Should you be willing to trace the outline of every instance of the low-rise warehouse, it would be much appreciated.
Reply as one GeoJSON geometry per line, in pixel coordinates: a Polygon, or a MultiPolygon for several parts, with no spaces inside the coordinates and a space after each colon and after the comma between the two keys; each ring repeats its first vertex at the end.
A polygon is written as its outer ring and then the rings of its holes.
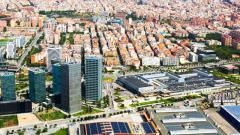
{"type": "Polygon", "coordinates": [[[117,83],[133,93],[141,95],[148,95],[152,93],[154,94],[158,93],[166,96],[185,95],[195,93],[201,93],[212,92],[215,90],[222,89],[230,87],[231,83],[226,81],[223,79],[216,78],[211,74],[201,69],[194,69],[193,72],[183,73],[179,74],[175,73],[163,72],[152,73],[142,74],[133,75],[120,77],[117,79],[117,83]]]}
{"type": "Polygon", "coordinates": [[[208,135],[219,135],[219,133],[215,127],[207,120],[203,114],[199,112],[196,108],[163,108],[159,109],[154,110],[156,111],[150,110],[148,110],[148,113],[153,120],[161,130],[162,134],[177,135],[191,135],[195,134],[208,135]]]}

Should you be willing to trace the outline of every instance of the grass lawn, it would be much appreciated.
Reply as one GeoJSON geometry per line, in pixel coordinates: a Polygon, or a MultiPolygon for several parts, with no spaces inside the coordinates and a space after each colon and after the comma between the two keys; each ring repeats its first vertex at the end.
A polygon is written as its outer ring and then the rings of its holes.
{"type": "Polygon", "coordinates": [[[105,78],[103,78],[104,83],[105,82],[112,83],[114,81],[113,78],[107,77],[105,78]]]}
{"type": "Polygon", "coordinates": [[[47,74],[46,77],[46,81],[52,81],[53,79],[53,77],[51,75],[47,74]]]}
{"type": "Polygon", "coordinates": [[[17,115],[12,115],[10,116],[0,116],[0,128],[14,126],[18,125],[18,122],[17,115]]]}
{"type": "Polygon", "coordinates": [[[52,120],[61,119],[65,118],[66,115],[59,111],[55,110],[52,109],[52,110],[41,112],[40,112],[36,114],[39,119],[44,121],[48,121],[52,120]]]}
{"type": "Polygon", "coordinates": [[[15,41],[13,39],[0,39],[0,42],[8,42],[15,41]]]}
{"type": "Polygon", "coordinates": [[[94,109],[93,107],[92,111],[88,111],[88,108],[86,106],[82,106],[82,111],[78,113],[74,114],[74,116],[81,116],[85,115],[94,114],[102,112],[104,112],[98,109],[94,109]]]}
{"type": "Polygon", "coordinates": [[[28,83],[18,83],[20,84],[16,84],[16,91],[18,91],[23,89],[27,87],[28,87],[28,83]]]}
{"type": "Polygon", "coordinates": [[[118,104],[118,108],[121,109],[125,109],[128,108],[124,106],[124,104],[118,104]]]}
{"type": "Polygon", "coordinates": [[[64,129],[59,130],[55,133],[49,135],[67,135],[68,133],[68,129],[66,128],[64,129]]]}
{"type": "Polygon", "coordinates": [[[211,49],[215,51],[218,57],[222,59],[227,59],[232,58],[232,55],[235,54],[240,54],[240,50],[237,50],[231,47],[227,46],[208,46],[207,49],[211,49]]]}
{"type": "Polygon", "coordinates": [[[120,91],[115,90],[114,95],[116,96],[120,96],[120,94],[121,96],[120,91]]]}
{"type": "Polygon", "coordinates": [[[211,72],[214,76],[219,78],[223,78],[228,81],[230,81],[234,83],[240,84],[240,76],[235,74],[225,74],[215,69],[211,71],[211,72]]]}
{"type": "Polygon", "coordinates": [[[173,97],[171,98],[156,100],[144,102],[130,104],[132,105],[129,106],[133,107],[142,106],[154,104],[158,103],[167,104],[171,104],[171,103],[183,101],[187,99],[194,99],[202,97],[198,95],[189,95],[187,96],[186,96],[178,98],[173,98],[173,97]]]}

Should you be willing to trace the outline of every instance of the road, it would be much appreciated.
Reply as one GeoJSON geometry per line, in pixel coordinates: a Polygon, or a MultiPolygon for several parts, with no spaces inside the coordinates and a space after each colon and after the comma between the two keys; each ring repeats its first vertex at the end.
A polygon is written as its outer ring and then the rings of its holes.
{"type": "MultiPolygon", "coordinates": [[[[107,118],[110,113],[112,114],[118,112],[123,112],[128,113],[128,111],[133,112],[135,111],[131,110],[127,109],[128,110],[116,111],[112,111],[107,113],[105,112],[96,114],[92,114],[79,117],[73,117],[65,119],[54,120],[50,121],[41,121],[36,123],[32,123],[27,125],[22,125],[10,127],[0,129],[0,134],[2,135],[6,134],[7,131],[12,131],[12,130],[16,131],[25,129],[30,130],[27,132],[34,132],[31,130],[37,131],[34,128],[34,126],[37,126],[38,129],[42,129],[47,126],[48,127],[66,127],[70,124],[71,124],[73,120],[75,120],[89,116],[94,116],[106,114],[107,118]]],[[[80,121],[77,123],[82,123],[82,122],[84,123],[85,121],[80,121]]],[[[98,117],[99,118],[103,119],[104,122],[104,118],[98,117]]]]}
{"type": "Polygon", "coordinates": [[[109,107],[110,109],[114,109],[113,98],[113,92],[112,94],[113,90],[113,86],[112,83],[106,83],[107,96],[108,94],[109,96],[109,107]]]}
{"type": "Polygon", "coordinates": [[[160,71],[176,70],[179,69],[186,69],[201,68],[206,66],[217,65],[230,64],[239,63],[240,61],[240,60],[220,60],[220,61],[213,63],[214,62],[205,63],[201,63],[191,64],[190,62],[190,64],[175,66],[168,67],[164,66],[161,66],[157,68],[150,68],[146,70],[132,71],[128,72],[127,70],[125,73],[125,75],[134,75],[140,73],[145,73],[149,72],[150,73],[160,71]]]}
{"type": "Polygon", "coordinates": [[[31,50],[33,46],[37,44],[37,40],[42,36],[43,32],[42,30],[41,32],[36,34],[36,35],[32,41],[29,45],[25,50],[21,57],[18,61],[17,65],[18,69],[22,66],[24,60],[28,54],[31,50]]]}

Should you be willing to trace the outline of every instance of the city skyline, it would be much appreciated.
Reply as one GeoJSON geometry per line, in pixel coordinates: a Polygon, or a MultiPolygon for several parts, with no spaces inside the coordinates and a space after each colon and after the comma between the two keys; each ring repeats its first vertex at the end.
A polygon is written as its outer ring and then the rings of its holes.
{"type": "Polygon", "coordinates": [[[184,135],[188,134],[201,135],[234,135],[239,134],[240,114],[240,2],[236,0],[0,0],[0,135],[124,135],[184,135]]]}

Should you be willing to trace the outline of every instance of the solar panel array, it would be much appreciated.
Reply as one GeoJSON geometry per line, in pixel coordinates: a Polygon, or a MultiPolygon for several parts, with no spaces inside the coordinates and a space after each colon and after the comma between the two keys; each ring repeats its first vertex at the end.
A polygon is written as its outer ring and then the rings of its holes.
{"type": "Polygon", "coordinates": [[[156,133],[155,129],[153,127],[149,122],[144,122],[146,123],[141,123],[142,126],[145,131],[145,133],[149,134],[154,133],[156,133]]]}
{"type": "Polygon", "coordinates": [[[121,122],[113,122],[111,123],[114,133],[129,134],[131,133],[131,131],[127,123],[121,122]]]}
{"type": "MultiPolygon", "coordinates": [[[[135,134],[133,130],[132,132],[131,130],[128,123],[126,122],[98,122],[100,123],[95,123],[85,124],[85,129],[86,129],[85,133],[88,135],[100,135],[104,134],[105,135],[113,133],[117,135],[120,134],[129,134],[127,135],[135,134]]],[[[140,125],[145,133],[143,134],[151,134],[156,133],[156,132],[152,125],[148,122],[144,122],[139,124],[139,127],[140,125]]]]}
{"type": "Polygon", "coordinates": [[[99,123],[92,123],[90,124],[86,124],[87,129],[87,133],[88,135],[95,134],[102,134],[102,131],[99,123]]]}
{"type": "Polygon", "coordinates": [[[86,124],[87,132],[86,131],[87,135],[104,134],[109,134],[113,132],[111,127],[110,123],[89,123],[91,124],[86,124]]]}

